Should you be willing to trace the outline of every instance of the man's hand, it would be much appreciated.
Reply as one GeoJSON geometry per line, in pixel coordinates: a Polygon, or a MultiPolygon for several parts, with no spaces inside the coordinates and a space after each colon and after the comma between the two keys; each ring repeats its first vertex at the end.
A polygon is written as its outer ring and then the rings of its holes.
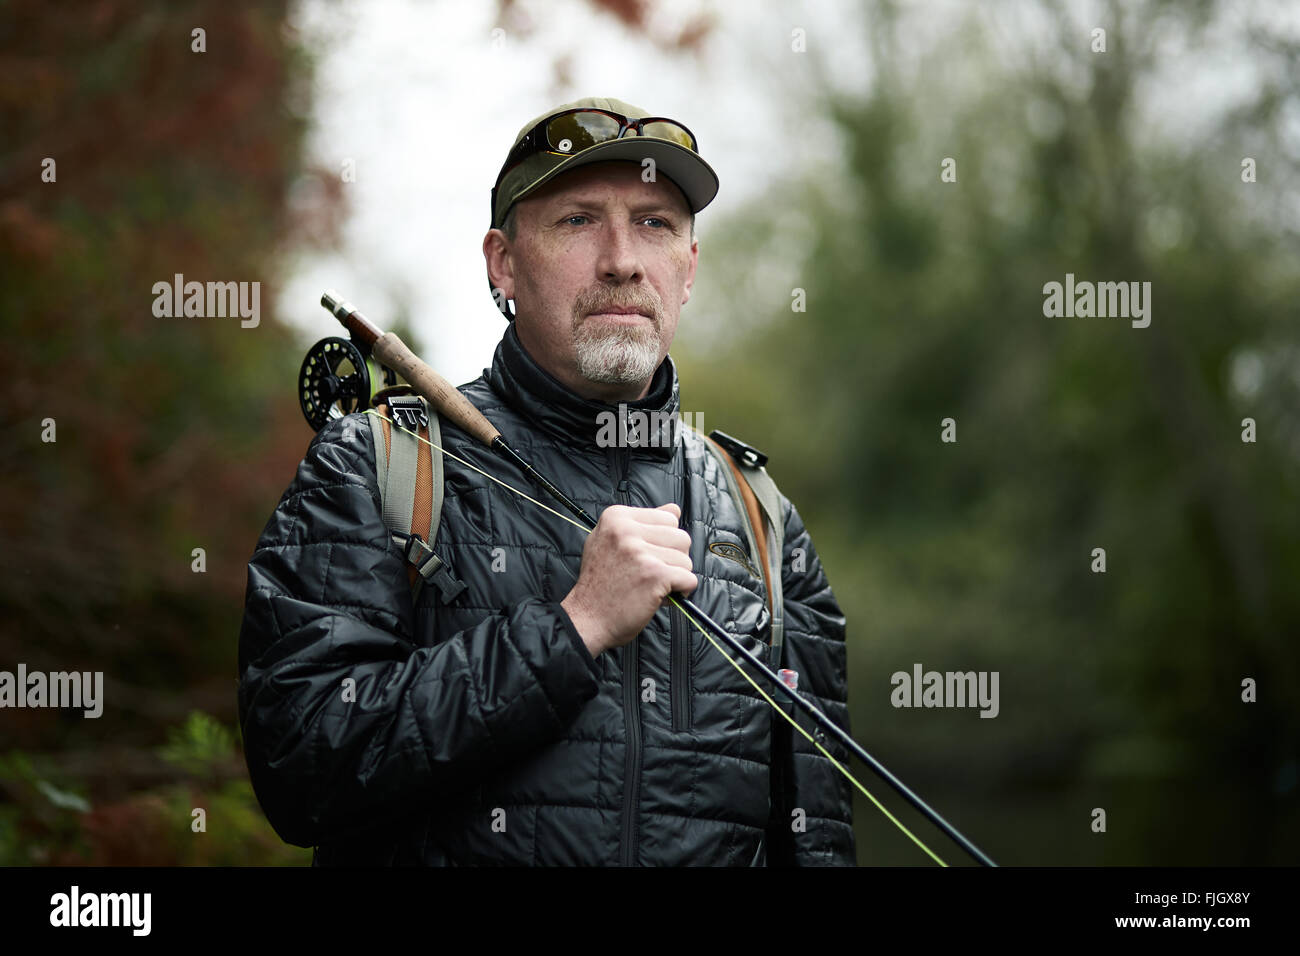
{"type": "Polygon", "coordinates": [[[614,505],[605,509],[585,543],[578,582],[561,603],[594,658],[604,651],[630,642],[642,631],[670,592],[691,593],[698,585],[689,557],[690,536],[678,526],[681,514],[679,506],[671,502],[654,509],[614,505]]]}

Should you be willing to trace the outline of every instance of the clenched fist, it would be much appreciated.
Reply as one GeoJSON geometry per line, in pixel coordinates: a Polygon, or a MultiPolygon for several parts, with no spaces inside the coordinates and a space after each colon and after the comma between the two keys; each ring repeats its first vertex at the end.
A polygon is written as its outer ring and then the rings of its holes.
{"type": "Polygon", "coordinates": [[[678,526],[681,514],[679,506],[672,502],[653,509],[615,505],[604,509],[584,546],[578,581],[561,603],[594,658],[604,651],[630,642],[643,630],[670,592],[691,593],[698,585],[689,557],[690,536],[678,526]]]}

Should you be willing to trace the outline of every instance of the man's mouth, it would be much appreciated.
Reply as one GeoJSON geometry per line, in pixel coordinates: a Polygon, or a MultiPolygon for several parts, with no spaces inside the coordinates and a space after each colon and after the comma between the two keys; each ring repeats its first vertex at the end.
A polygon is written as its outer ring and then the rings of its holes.
{"type": "Polygon", "coordinates": [[[634,309],[622,307],[613,307],[606,309],[588,313],[587,319],[596,319],[604,326],[636,328],[646,324],[653,326],[657,324],[652,316],[634,309]]]}

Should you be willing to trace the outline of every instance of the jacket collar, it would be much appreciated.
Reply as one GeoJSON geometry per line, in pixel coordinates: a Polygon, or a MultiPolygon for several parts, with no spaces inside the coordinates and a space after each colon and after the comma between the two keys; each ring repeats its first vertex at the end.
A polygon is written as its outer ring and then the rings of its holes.
{"type": "Polygon", "coordinates": [[[580,398],[537,364],[521,343],[515,325],[511,322],[496,350],[492,366],[484,372],[490,387],[534,427],[564,443],[592,448],[629,447],[636,454],[667,460],[672,457],[680,427],[678,378],[672,358],[667,356],[656,371],[647,395],[636,402],[614,404],[580,398]],[[639,444],[635,438],[638,424],[643,437],[639,444]]]}

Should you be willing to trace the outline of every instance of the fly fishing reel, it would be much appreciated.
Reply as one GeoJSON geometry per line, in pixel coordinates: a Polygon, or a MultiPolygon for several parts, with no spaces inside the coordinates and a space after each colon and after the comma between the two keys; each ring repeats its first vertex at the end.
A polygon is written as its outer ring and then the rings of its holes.
{"type": "MultiPolygon", "coordinates": [[[[371,397],[371,377],[366,354],[351,340],[339,337],[327,337],[314,344],[308,352],[302,364],[298,378],[298,389],[300,406],[309,425],[318,432],[329,420],[367,408],[371,397]]],[[[396,378],[392,370],[383,367],[385,384],[395,384],[396,378]]]]}

